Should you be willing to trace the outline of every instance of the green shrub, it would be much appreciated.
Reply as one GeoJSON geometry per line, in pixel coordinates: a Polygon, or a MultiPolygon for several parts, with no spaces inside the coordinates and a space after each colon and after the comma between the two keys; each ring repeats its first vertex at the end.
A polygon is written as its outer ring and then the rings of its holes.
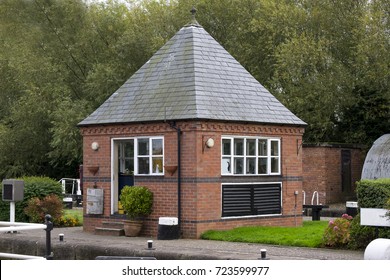
{"type": "Polygon", "coordinates": [[[27,206],[24,210],[25,214],[31,219],[28,221],[35,223],[45,223],[45,214],[49,214],[52,216],[52,220],[54,224],[58,224],[63,214],[63,207],[62,200],[58,196],[54,194],[50,194],[42,199],[35,197],[32,198],[28,201],[27,206]]]}
{"type": "Polygon", "coordinates": [[[372,226],[360,226],[360,214],[357,214],[351,223],[350,234],[350,242],[348,247],[352,249],[365,249],[369,243],[373,240],[377,238],[390,238],[390,228],[383,227],[378,229],[378,237],[376,232],[376,228],[372,226]]]}
{"type": "MultiPolygon", "coordinates": [[[[360,208],[385,208],[389,209],[390,191],[390,178],[383,178],[385,179],[369,180],[362,180],[357,183],[357,190],[358,204],[360,208]]],[[[372,226],[360,226],[360,213],[353,220],[351,224],[350,236],[351,240],[348,246],[353,249],[364,249],[373,240],[377,238],[390,238],[390,228],[379,228],[376,235],[376,228],[372,226]]]]}
{"type": "Polygon", "coordinates": [[[63,215],[55,225],[55,226],[64,227],[70,227],[81,226],[82,224],[82,223],[78,216],[70,215],[63,215]]]}
{"type": "Polygon", "coordinates": [[[359,182],[357,182],[357,193],[358,203],[359,207],[364,208],[386,208],[387,202],[390,197],[390,178],[384,178],[386,179],[368,180],[362,180],[359,182]]]}
{"type": "Polygon", "coordinates": [[[344,213],[341,218],[338,218],[334,220],[329,221],[328,226],[325,230],[323,238],[324,245],[330,247],[338,248],[342,248],[347,246],[350,240],[350,229],[352,217],[344,213]]]}
{"type": "Polygon", "coordinates": [[[141,186],[125,186],[122,190],[120,197],[120,201],[125,212],[128,217],[132,219],[137,218],[148,215],[152,212],[153,198],[153,194],[148,188],[141,186]]]}
{"type": "MultiPolygon", "coordinates": [[[[15,222],[29,222],[29,217],[25,214],[24,209],[26,207],[29,200],[34,197],[41,199],[51,194],[56,194],[61,200],[63,196],[62,193],[62,187],[60,183],[50,178],[46,177],[24,177],[19,179],[23,180],[25,185],[24,190],[24,197],[23,201],[15,202],[15,222]]],[[[9,221],[9,211],[10,209],[9,202],[5,202],[1,200],[0,203],[0,221],[9,221]]],[[[0,188],[0,195],[2,195],[2,188],[0,188]]]]}

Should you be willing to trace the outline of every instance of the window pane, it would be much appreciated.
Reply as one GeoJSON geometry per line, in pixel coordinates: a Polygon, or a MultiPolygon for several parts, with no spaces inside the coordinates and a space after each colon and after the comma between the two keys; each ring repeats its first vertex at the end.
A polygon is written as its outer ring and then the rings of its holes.
{"type": "Polygon", "coordinates": [[[258,174],[267,174],[267,158],[259,158],[258,161],[258,174]]]}
{"type": "Polygon", "coordinates": [[[230,173],[231,173],[231,158],[229,157],[225,157],[223,158],[222,159],[222,164],[221,171],[223,174],[230,173]]]}
{"type": "Polygon", "coordinates": [[[154,157],[152,160],[153,169],[152,173],[163,173],[163,158],[161,157],[154,157]]]}
{"type": "Polygon", "coordinates": [[[163,143],[162,139],[153,139],[152,142],[152,154],[155,155],[162,155],[163,153],[163,143]]]}
{"type": "Polygon", "coordinates": [[[259,152],[258,155],[261,156],[267,156],[267,140],[265,139],[259,139],[258,142],[258,148],[259,152]]]}
{"type": "Polygon", "coordinates": [[[256,140],[254,139],[247,139],[246,146],[246,155],[254,155],[252,156],[256,155],[256,140]]]}
{"type": "Polygon", "coordinates": [[[138,155],[149,155],[149,139],[138,139],[138,155]]]}
{"type": "Polygon", "coordinates": [[[222,154],[225,155],[231,155],[231,140],[229,139],[222,139],[222,154]]]}
{"type": "Polygon", "coordinates": [[[254,158],[247,158],[246,163],[246,174],[255,174],[256,163],[256,159],[254,158]]]}
{"type": "Polygon", "coordinates": [[[149,174],[149,158],[147,157],[141,157],[143,158],[138,158],[138,174],[149,174]]]}
{"type": "Polygon", "coordinates": [[[133,157],[134,155],[134,146],[133,142],[127,142],[123,145],[124,147],[124,156],[127,157],[133,157]]]}
{"type": "Polygon", "coordinates": [[[244,165],[244,159],[242,158],[235,158],[234,161],[234,173],[237,174],[243,174],[244,168],[243,169],[244,165]]]}
{"type": "Polygon", "coordinates": [[[271,173],[279,173],[279,159],[277,158],[271,158],[271,173]]]}
{"type": "Polygon", "coordinates": [[[234,139],[234,154],[237,155],[244,155],[244,139],[234,139]]]}
{"type": "Polygon", "coordinates": [[[279,147],[278,143],[280,142],[276,141],[271,141],[271,156],[278,156],[279,154],[279,147]]]}
{"type": "Polygon", "coordinates": [[[130,174],[134,171],[134,163],[133,159],[127,159],[123,162],[125,162],[124,171],[125,173],[130,174]]]}

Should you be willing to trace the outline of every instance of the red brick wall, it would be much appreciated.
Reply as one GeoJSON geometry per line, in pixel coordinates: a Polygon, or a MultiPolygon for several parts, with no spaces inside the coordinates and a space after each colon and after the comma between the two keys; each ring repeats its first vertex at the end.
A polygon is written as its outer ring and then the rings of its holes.
{"type": "MultiPolygon", "coordinates": [[[[296,190],[300,195],[302,191],[302,150],[300,146],[304,129],[294,127],[195,121],[190,122],[181,122],[177,124],[182,130],[181,142],[182,184],[181,188],[182,214],[181,225],[184,238],[198,238],[203,231],[210,229],[225,229],[243,225],[297,225],[301,224],[302,199],[301,195],[294,196],[296,190]],[[224,135],[276,137],[281,138],[282,166],[282,176],[221,176],[221,137],[224,135]],[[221,183],[230,181],[237,182],[237,180],[254,182],[273,181],[282,182],[282,192],[283,214],[278,216],[246,218],[221,219],[221,183]],[[210,136],[215,142],[214,147],[208,148],[203,145],[210,136]]],[[[111,139],[121,137],[164,136],[164,155],[165,165],[177,165],[177,132],[166,123],[151,123],[147,124],[113,125],[97,127],[85,127],[81,128],[84,144],[84,192],[96,182],[97,186],[104,189],[104,215],[84,215],[84,230],[91,231],[104,220],[124,217],[111,215],[111,200],[110,196],[111,184],[111,139]],[[90,144],[95,141],[100,145],[99,151],[93,151],[90,144]],[[94,175],[88,169],[92,166],[99,166],[99,171],[94,175]]],[[[177,217],[177,170],[172,176],[167,172],[162,176],[135,176],[135,184],[148,186],[153,192],[155,197],[153,209],[153,213],[147,218],[142,234],[148,236],[157,236],[158,217],[169,216],[177,217]]]]}
{"type": "Polygon", "coordinates": [[[306,193],[306,204],[311,204],[312,195],[315,190],[319,193],[319,199],[321,204],[327,204],[340,202],[344,202],[349,199],[353,199],[355,187],[355,182],[360,180],[361,173],[364,162],[364,154],[361,148],[352,146],[340,145],[321,144],[319,145],[305,145],[303,148],[303,189],[306,193]],[[351,192],[342,192],[341,171],[341,150],[351,150],[351,176],[352,188],[351,192]]]}

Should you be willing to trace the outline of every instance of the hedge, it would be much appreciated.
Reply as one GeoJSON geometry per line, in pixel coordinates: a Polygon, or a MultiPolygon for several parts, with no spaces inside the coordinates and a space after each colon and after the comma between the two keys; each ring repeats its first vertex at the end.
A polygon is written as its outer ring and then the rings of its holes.
{"type": "MultiPolygon", "coordinates": [[[[388,202],[390,198],[390,178],[384,178],[386,179],[368,180],[362,180],[357,183],[357,192],[358,204],[360,208],[388,208],[389,206],[388,202]]],[[[384,227],[378,229],[377,234],[375,227],[369,226],[360,226],[360,213],[352,221],[350,233],[351,240],[348,246],[354,249],[365,249],[369,243],[376,238],[390,238],[390,228],[384,227]]]]}
{"type": "Polygon", "coordinates": [[[388,199],[390,198],[390,178],[384,178],[386,179],[368,180],[362,180],[359,182],[357,182],[357,192],[358,204],[360,208],[386,208],[388,199]]]}

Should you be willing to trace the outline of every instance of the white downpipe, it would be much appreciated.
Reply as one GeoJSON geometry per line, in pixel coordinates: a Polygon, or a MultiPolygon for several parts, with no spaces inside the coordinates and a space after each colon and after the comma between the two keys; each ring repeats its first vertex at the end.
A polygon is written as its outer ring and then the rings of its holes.
{"type": "Polygon", "coordinates": [[[306,203],[306,194],[304,190],[302,190],[303,196],[303,205],[307,204],[306,203]]]}

